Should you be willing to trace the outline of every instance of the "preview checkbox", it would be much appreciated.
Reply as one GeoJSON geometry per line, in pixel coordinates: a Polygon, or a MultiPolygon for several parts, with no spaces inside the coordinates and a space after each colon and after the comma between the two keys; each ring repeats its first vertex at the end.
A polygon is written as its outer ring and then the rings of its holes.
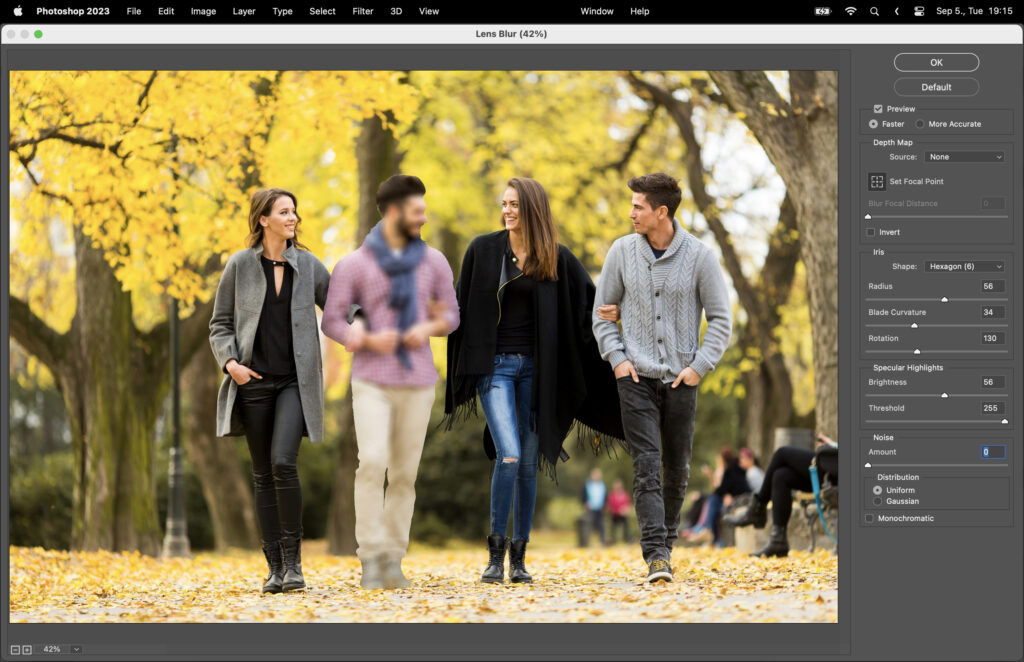
{"type": "Polygon", "coordinates": [[[874,104],[873,109],[874,113],[879,114],[883,112],[883,105],[881,104],[874,104]]]}

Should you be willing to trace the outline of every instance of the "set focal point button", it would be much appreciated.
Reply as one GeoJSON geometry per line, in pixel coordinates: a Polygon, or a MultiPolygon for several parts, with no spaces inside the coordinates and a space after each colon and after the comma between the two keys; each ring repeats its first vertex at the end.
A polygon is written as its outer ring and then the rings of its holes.
{"type": "Polygon", "coordinates": [[[980,61],[976,54],[968,52],[960,53],[899,53],[894,59],[894,65],[897,70],[903,72],[972,72],[978,69],[980,61]]]}

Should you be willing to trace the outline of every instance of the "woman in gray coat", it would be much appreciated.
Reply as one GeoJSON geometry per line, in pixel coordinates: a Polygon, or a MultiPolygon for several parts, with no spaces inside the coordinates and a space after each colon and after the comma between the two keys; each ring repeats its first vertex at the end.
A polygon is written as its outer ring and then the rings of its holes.
{"type": "Polygon", "coordinates": [[[220,279],[210,326],[210,342],[214,356],[226,375],[218,392],[217,436],[246,436],[252,462],[256,506],[263,550],[270,568],[262,592],[289,591],[306,587],[301,568],[301,489],[296,465],[301,438],[307,435],[312,443],[323,439],[323,383],[318,320],[314,306],[324,307],[331,275],[321,262],[299,242],[297,232],[300,222],[295,195],[281,189],[260,190],[252,196],[246,249],[231,255],[220,279]]]}

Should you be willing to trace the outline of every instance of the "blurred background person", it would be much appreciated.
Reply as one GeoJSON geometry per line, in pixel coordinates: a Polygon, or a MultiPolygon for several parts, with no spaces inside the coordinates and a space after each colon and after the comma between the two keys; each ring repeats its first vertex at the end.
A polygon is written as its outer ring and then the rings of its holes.
{"type": "Polygon", "coordinates": [[[712,472],[706,465],[702,469],[711,481],[713,490],[706,496],[701,518],[696,526],[683,536],[693,542],[709,542],[722,547],[721,532],[721,518],[723,510],[731,505],[735,497],[751,491],[746,479],[746,474],[732,450],[723,446],[716,457],[716,467],[712,472]]]}
{"type": "Polygon", "coordinates": [[[627,543],[631,542],[631,538],[629,526],[629,516],[632,506],[632,501],[621,480],[617,479],[613,483],[612,489],[608,496],[608,509],[611,516],[610,541],[613,545],[617,539],[616,531],[621,528],[622,541],[627,543]]]}
{"type": "Polygon", "coordinates": [[[602,546],[607,544],[605,532],[604,519],[605,506],[607,501],[607,489],[602,476],[601,468],[594,468],[591,472],[589,479],[584,483],[581,498],[586,509],[586,514],[589,520],[591,530],[596,531],[602,546]]]}

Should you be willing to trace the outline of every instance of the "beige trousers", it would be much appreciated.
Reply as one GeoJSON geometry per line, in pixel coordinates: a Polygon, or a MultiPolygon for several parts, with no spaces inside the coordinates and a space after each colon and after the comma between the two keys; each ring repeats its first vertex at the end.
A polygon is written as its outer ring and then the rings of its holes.
{"type": "Polygon", "coordinates": [[[362,560],[384,553],[402,558],[407,550],[415,499],[415,482],[425,437],[435,396],[435,387],[395,387],[381,386],[362,380],[352,379],[353,412],[358,451],[358,463],[354,484],[355,532],[358,557],[362,560]],[[387,490],[383,487],[387,477],[387,490]]]}

